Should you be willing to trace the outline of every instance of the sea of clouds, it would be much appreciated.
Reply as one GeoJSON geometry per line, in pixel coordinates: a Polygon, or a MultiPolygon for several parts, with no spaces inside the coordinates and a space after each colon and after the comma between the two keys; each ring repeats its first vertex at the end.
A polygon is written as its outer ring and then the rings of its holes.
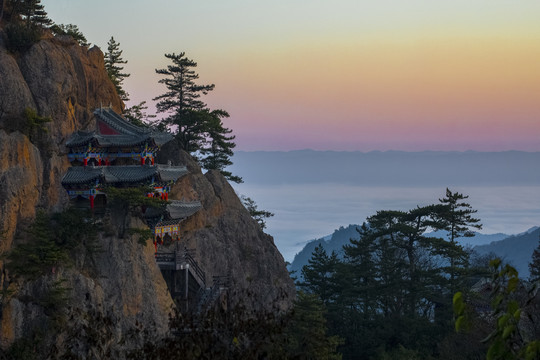
{"type": "Polygon", "coordinates": [[[496,233],[517,234],[540,224],[540,153],[511,152],[491,153],[466,152],[462,153],[431,152],[411,153],[396,152],[374,153],[297,151],[293,152],[239,152],[234,158],[235,164],[230,168],[234,173],[244,177],[245,183],[233,185],[237,193],[251,197],[258,204],[259,208],[273,212],[275,216],[268,219],[266,232],[274,236],[276,245],[287,261],[291,261],[296,253],[310,240],[328,235],[341,226],[360,224],[369,216],[380,210],[408,210],[420,206],[438,203],[439,199],[445,196],[446,187],[469,196],[468,202],[479,212],[475,215],[482,220],[484,234],[496,233]]]}

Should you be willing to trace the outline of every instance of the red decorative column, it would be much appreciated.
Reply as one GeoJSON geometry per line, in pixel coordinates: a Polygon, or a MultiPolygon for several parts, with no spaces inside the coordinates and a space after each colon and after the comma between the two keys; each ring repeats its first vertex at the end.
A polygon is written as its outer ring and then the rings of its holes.
{"type": "Polygon", "coordinates": [[[86,167],[88,163],[88,162],[87,158],[84,158],[83,162],[83,166],[86,167]]]}
{"type": "Polygon", "coordinates": [[[141,166],[145,164],[145,158],[141,156],[141,166]]]}
{"type": "Polygon", "coordinates": [[[94,195],[90,195],[89,200],[90,198],[90,206],[91,210],[94,210],[94,195]]]}
{"type": "Polygon", "coordinates": [[[154,163],[154,159],[152,156],[151,160],[151,164],[153,167],[154,163]]]}
{"type": "Polygon", "coordinates": [[[100,157],[98,160],[98,166],[101,166],[102,164],[102,160],[100,157]]]}

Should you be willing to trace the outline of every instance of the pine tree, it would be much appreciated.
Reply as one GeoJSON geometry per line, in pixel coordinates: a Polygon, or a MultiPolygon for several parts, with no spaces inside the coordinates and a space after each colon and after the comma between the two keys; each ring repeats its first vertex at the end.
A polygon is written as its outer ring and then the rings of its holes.
{"type": "MultiPolygon", "coordinates": [[[[173,62],[173,65],[168,65],[166,69],[156,69],[156,73],[168,76],[158,81],[167,87],[168,92],[154,98],[153,101],[158,101],[157,106],[158,112],[171,112],[177,115],[182,114],[184,110],[202,110],[206,108],[206,104],[199,99],[201,95],[205,95],[214,89],[215,85],[197,85],[195,82],[200,76],[192,69],[197,67],[197,63],[186,57],[184,52],[177,54],[165,54],[165,57],[173,62]]],[[[169,126],[175,122],[169,122],[169,126]]]]}
{"type": "Polygon", "coordinates": [[[159,102],[156,105],[158,112],[163,112],[171,114],[160,122],[164,126],[171,126],[176,127],[176,138],[182,148],[186,151],[193,154],[201,150],[206,140],[207,125],[209,122],[210,112],[204,102],[200,100],[201,95],[205,95],[214,89],[215,84],[207,85],[199,85],[194,82],[200,77],[193,69],[198,66],[196,62],[186,57],[184,52],[177,54],[165,54],[166,58],[171,60],[173,64],[168,65],[166,69],[156,69],[156,73],[167,76],[158,82],[165,84],[168,91],[152,100],[159,102]]]}
{"type": "Polygon", "coordinates": [[[325,305],[330,303],[335,294],[334,288],[335,282],[335,275],[337,267],[340,262],[335,251],[328,255],[322,245],[316,246],[312,254],[312,258],[308,260],[308,265],[304,265],[301,271],[303,279],[298,285],[306,290],[307,292],[318,295],[325,305]]]}
{"type": "Polygon", "coordinates": [[[85,36],[80,30],[77,25],[71,24],[54,24],[50,28],[54,35],[66,35],[70,36],[79,43],[79,45],[88,47],[89,45],[85,36]]]}
{"type": "Polygon", "coordinates": [[[343,270],[345,270],[344,279],[345,277],[347,285],[342,292],[342,296],[348,296],[353,299],[352,303],[358,306],[364,318],[368,318],[371,312],[375,310],[377,307],[373,299],[373,294],[377,277],[374,255],[376,247],[375,239],[373,233],[365,223],[364,223],[360,229],[356,228],[359,235],[359,239],[350,239],[350,244],[343,246],[346,261],[343,270]],[[348,294],[349,290],[352,290],[352,294],[348,294]]]}
{"type": "Polygon", "coordinates": [[[483,228],[479,219],[472,217],[478,210],[473,210],[470,204],[462,201],[468,199],[469,197],[457,192],[453,193],[450,189],[446,188],[446,197],[438,200],[444,207],[443,212],[439,213],[439,219],[442,224],[442,229],[447,231],[450,242],[454,243],[458,237],[473,237],[475,233],[470,230],[472,228],[479,229],[483,228]]]}
{"type": "Polygon", "coordinates": [[[263,210],[259,210],[257,205],[254,200],[249,197],[241,195],[241,199],[242,203],[248,211],[253,219],[257,221],[263,230],[266,228],[265,219],[274,216],[274,214],[268,211],[263,210]]]}
{"type": "Polygon", "coordinates": [[[435,222],[434,227],[445,230],[450,241],[450,246],[446,254],[450,262],[449,272],[450,274],[450,290],[453,295],[457,290],[457,278],[461,269],[467,265],[468,257],[466,253],[457,243],[457,239],[461,237],[471,237],[475,235],[471,228],[478,229],[482,228],[479,219],[473,217],[477,210],[472,209],[471,205],[463,201],[469,197],[457,192],[453,193],[450,189],[446,188],[446,198],[439,199],[440,205],[435,208],[435,222]]]}
{"type": "Polygon", "coordinates": [[[233,175],[231,172],[224,170],[227,166],[232,165],[231,157],[233,156],[233,149],[236,145],[233,141],[236,136],[227,136],[233,131],[224,127],[221,119],[229,117],[228,113],[222,110],[215,110],[209,113],[208,120],[206,124],[206,130],[208,139],[205,144],[206,145],[201,151],[202,154],[207,156],[202,159],[202,166],[206,169],[210,170],[211,169],[218,170],[229,180],[238,183],[242,183],[243,181],[241,177],[233,175]]]}
{"type": "Polygon", "coordinates": [[[156,118],[156,115],[148,114],[146,111],[148,108],[145,101],[143,101],[138,104],[125,109],[123,114],[126,119],[133,124],[137,126],[144,127],[149,127],[149,122],[150,124],[151,119],[156,118]]]}
{"type": "Polygon", "coordinates": [[[200,77],[194,70],[197,66],[196,62],[186,57],[184,52],[177,54],[165,54],[166,58],[173,62],[164,69],[156,69],[156,73],[167,76],[158,82],[166,85],[167,92],[154,98],[158,112],[170,114],[158,124],[161,128],[170,127],[175,130],[175,137],[182,149],[188,152],[198,160],[205,169],[217,169],[229,180],[240,183],[242,179],[223,169],[232,164],[231,159],[235,145],[233,141],[235,137],[230,135],[232,131],[224,126],[222,119],[230,117],[225,110],[210,110],[200,98],[214,89],[215,85],[200,85],[195,82],[200,77]]]}
{"type": "Polygon", "coordinates": [[[388,246],[394,247],[399,255],[395,262],[400,265],[399,271],[401,279],[405,282],[405,291],[401,290],[395,299],[400,301],[404,299],[402,304],[397,305],[408,318],[414,318],[431,305],[425,302],[426,290],[431,286],[421,286],[420,282],[426,284],[432,280],[427,278],[429,263],[429,257],[424,256],[430,251],[431,242],[424,235],[430,223],[430,207],[419,207],[408,211],[380,211],[367,219],[372,231],[372,236],[380,241],[388,241],[388,246]]]}
{"type": "Polygon", "coordinates": [[[111,38],[108,43],[108,49],[105,55],[105,68],[110,79],[113,83],[119,96],[124,102],[129,100],[129,94],[122,88],[122,84],[125,78],[129,77],[131,75],[123,72],[124,67],[120,64],[126,64],[127,60],[122,59],[122,50],[120,50],[120,44],[115,41],[114,37],[111,36],[111,38]]]}
{"type": "Polygon", "coordinates": [[[540,240],[537,248],[533,251],[532,258],[531,262],[529,263],[530,277],[530,281],[534,282],[539,281],[540,281],[540,240]]]}
{"type": "Polygon", "coordinates": [[[41,0],[12,0],[7,2],[9,6],[10,4],[11,9],[10,20],[21,16],[25,23],[28,28],[33,27],[46,27],[51,25],[52,21],[48,17],[43,5],[41,4],[41,0]]]}
{"type": "Polygon", "coordinates": [[[28,13],[26,15],[29,22],[36,26],[45,27],[49,26],[53,23],[48,17],[43,5],[41,4],[41,0],[28,0],[26,1],[28,9],[28,13]]]}
{"type": "Polygon", "coordinates": [[[168,128],[169,125],[173,125],[173,132],[176,132],[175,137],[176,140],[182,149],[191,154],[195,159],[199,161],[199,156],[204,144],[206,140],[206,132],[208,120],[208,111],[200,111],[189,109],[184,109],[159,122],[158,127],[163,130],[168,128]]]}
{"type": "Polygon", "coordinates": [[[343,357],[337,352],[337,347],[344,342],[337,336],[328,336],[327,322],[325,318],[325,309],[324,305],[316,295],[299,292],[296,300],[294,304],[293,313],[290,321],[285,329],[285,342],[286,358],[295,359],[316,359],[339,360],[343,357]]]}

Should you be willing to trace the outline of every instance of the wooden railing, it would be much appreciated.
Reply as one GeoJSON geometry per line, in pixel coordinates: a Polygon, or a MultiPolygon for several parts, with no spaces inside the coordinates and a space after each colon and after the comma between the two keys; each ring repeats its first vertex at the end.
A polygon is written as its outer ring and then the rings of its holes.
{"type": "MultiPolygon", "coordinates": [[[[178,243],[174,252],[159,252],[155,254],[156,262],[161,269],[170,271],[187,270],[187,274],[181,274],[181,276],[186,276],[184,288],[181,291],[182,297],[176,299],[181,302],[180,307],[188,311],[188,299],[191,299],[188,294],[195,294],[195,300],[189,300],[189,303],[194,311],[201,312],[213,305],[219,299],[221,294],[229,288],[231,279],[230,273],[223,276],[212,276],[212,286],[208,287],[207,286],[205,273],[194,258],[195,253],[195,249],[188,249],[185,247],[180,247],[178,243]],[[196,281],[190,280],[188,286],[188,277],[196,281]]],[[[176,294],[176,290],[172,291],[176,294]]]]}
{"type": "Polygon", "coordinates": [[[193,271],[194,275],[196,275],[202,283],[202,287],[206,287],[206,277],[204,272],[199,265],[192,255],[196,251],[193,249],[189,249],[185,248],[182,250],[176,250],[176,265],[188,264],[193,271]]]}
{"type": "Polygon", "coordinates": [[[206,277],[204,272],[197,262],[194,258],[193,255],[195,251],[194,249],[189,249],[185,248],[181,249],[178,246],[175,252],[157,252],[155,255],[156,263],[162,268],[173,270],[179,270],[185,266],[185,265],[189,265],[192,274],[200,283],[201,287],[206,287],[206,277]],[[172,266],[172,269],[168,268],[172,266]]]}

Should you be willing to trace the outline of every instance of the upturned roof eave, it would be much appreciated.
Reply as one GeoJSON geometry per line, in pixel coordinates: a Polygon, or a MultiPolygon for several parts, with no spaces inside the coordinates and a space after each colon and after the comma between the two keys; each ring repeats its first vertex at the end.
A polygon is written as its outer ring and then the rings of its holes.
{"type": "Polygon", "coordinates": [[[87,183],[94,182],[98,180],[102,183],[106,184],[133,183],[144,182],[152,179],[157,183],[161,182],[166,183],[174,182],[188,173],[186,166],[170,166],[158,165],[152,166],[128,165],[126,166],[110,166],[88,167],[70,167],[62,180],[62,185],[82,184],[87,183]]]}
{"type": "Polygon", "coordinates": [[[160,147],[174,139],[173,135],[169,133],[156,131],[149,129],[140,127],[130,123],[110,108],[99,108],[94,111],[94,115],[100,120],[104,122],[120,133],[119,135],[108,135],[100,134],[95,131],[86,132],[84,131],[78,131],[71,136],[66,142],[66,147],[74,147],[86,145],[91,142],[96,142],[99,147],[114,146],[134,146],[142,144],[150,140],[154,145],[160,147]],[[131,137],[134,139],[122,142],[118,142],[118,137],[131,137]],[[116,136],[117,142],[114,142],[116,136]]]}

